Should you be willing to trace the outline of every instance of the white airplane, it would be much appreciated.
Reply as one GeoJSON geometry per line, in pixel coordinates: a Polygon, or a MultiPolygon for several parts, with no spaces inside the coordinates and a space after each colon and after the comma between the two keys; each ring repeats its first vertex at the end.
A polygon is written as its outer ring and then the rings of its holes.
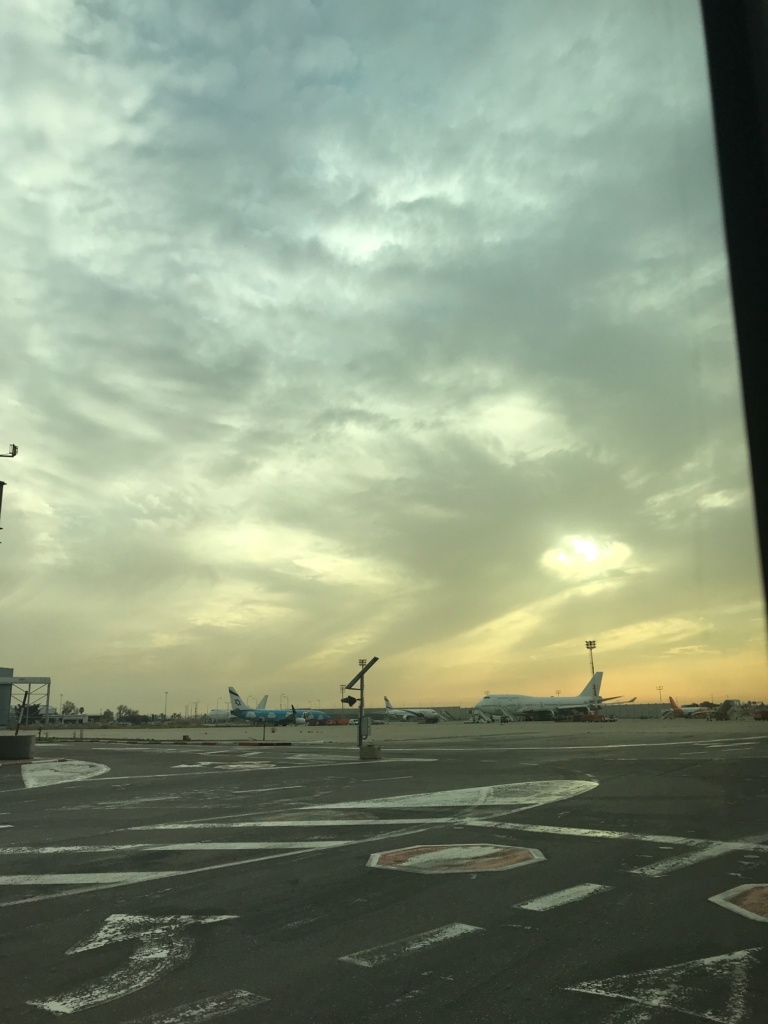
{"type": "Polygon", "coordinates": [[[539,697],[517,694],[502,694],[488,695],[474,705],[474,709],[489,717],[496,715],[508,718],[553,719],[559,715],[576,712],[588,712],[598,708],[604,701],[619,700],[621,697],[603,698],[599,694],[603,673],[597,671],[585,688],[579,695],[572,697],[539,697]]]}
{"type": "Polygon", "coordinates": [[[429,723],[436,723],[440,721],[440,715],[434,709],[426,708],[394,708],[388,698],[384,696],[387,717],[402,721],[415,721],[429,723]]]}

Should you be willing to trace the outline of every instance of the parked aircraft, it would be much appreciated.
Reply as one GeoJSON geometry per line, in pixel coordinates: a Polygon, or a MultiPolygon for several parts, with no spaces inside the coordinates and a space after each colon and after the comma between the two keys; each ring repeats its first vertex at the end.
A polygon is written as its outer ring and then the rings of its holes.
{"type": "Polygon", "coordinates": [[[539,697],[517,694],[502,694],[488,695],[474,705],[475,710],[488,717],[499,715],[509,719],[518,718],[546,720],[574,713],[585,713],[593,710],[605,702],[622,699],[618,697],[603,698],[599,695],[603,674],[597,671],[585,688],[579,695],[572,697],[539,697]]]}
{"type": "Polygon", "coordinates": [[[233,687],[229,687],[229,691],[231,703],[231,714],[235,717],[251,722],[286,725],[291,724],[306,724],[332,721],[330,716],[320,711],[308,709],[298,710],[292,706],[290,710],[284,709],[266,709],[266,697],[262,700],[257,708],[248,707],[233,687]]]}
{"type": "Polygon", "coordinates": [[[703,707],[696,705],[687,705],[679,706],[671,696],[669,697],[670,709],[665,714],[666,717],[685,718],[701,718],[708,717],[711,713],[709,708],[703,707]]]}
{"type": "Polygon", "coordinates": [[[436,723],[440,721],[440,715],[436,710],[428,708],[394,708],[388,698],[385,695],[386,716],[390,718],[402,721],[413,721],[431,723],[436,723]]]}
{"type": "MultiPolygon", "coordinates": [[[[229,709],[217,709],[211,709],[206,713],[206,718],[211,721],[217,721],[230,720],[232,717],[232,711],[229,709]]],[[[257,705],[256,710],[261,710],[265,708],[268,699],[268,695],[265,695],[257,705]]]]}

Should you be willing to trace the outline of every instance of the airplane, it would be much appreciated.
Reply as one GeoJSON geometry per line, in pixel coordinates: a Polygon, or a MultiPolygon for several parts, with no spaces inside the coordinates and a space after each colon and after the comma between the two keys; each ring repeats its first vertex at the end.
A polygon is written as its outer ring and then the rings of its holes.
{"type": "Polygon", "coordinates": [[[570,713],[588,713],[608,701],[620,700],[620,697],[603,698],[599,695],[603,674],[600,670],[595,673],[585,688],[579,695],[572,697],[536,697],[518,694],[505,694],[487,695],[474,705],[474,709],[488,717],[499,715],[508,718],[523,718],[531,720],[549,720],[570,713]]]}
{"type": "Polygon", "coordinates": [[[709,708],[703,707],[696,705],[687,705],[679,706],[671,696],[669,697],[670,707],[665,713],[666,717],[682,718],[701,718],[709,716],[711,712],[709,708]]]}
{"type": "Polygon", "coordinates": [[[309,709],[299,711],[292,706],[290,710],[284,709],[266,709],[266,696],[262,700],[257,708],[248,707],[234,688],[230,686],[229,691],[231,703],[231,713],[234,717],[244,719],[249,722],[286,725],[291,724],[317,724],[331,721],[331,717],[323,712],[309,709]]]}
{"type": "Polygon", "coordinates": [[[388,698],[384,697],[387,717],[402,721],[415,721],[427,723],[436,723],[440,721],[440,715],[434,709],[426,708],[394,708],[388,698]]]}
{"type": "MultiPolygon", "coordinates": [[[[212,721],[219,721],[231,719],[232,713],[230,709],[220,709],[210,709],[207,713],[205,717],[212,721]]],[[[258,704],[256,710],[260,710],[265,708],[268,699],[268,695],[265,695],[258,704]]]]}

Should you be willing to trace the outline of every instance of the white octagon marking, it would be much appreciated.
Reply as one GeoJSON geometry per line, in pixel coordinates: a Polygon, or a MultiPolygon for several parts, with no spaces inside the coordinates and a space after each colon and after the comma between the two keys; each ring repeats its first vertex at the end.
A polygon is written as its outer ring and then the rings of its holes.
{"type": "Polygon", "coordinates": [[[709,898],[711,902],[753,920],[768,924],[768,883],[750,883],[738,886],[709,898]]]}
{"type": "Polygon", "coordinates": [[[422,845],[375,853],[369,857],[368,866],[402,871],[437,874],[450,873],[470,873],[507,870],[544,860],[544,856],[538,849],[490,844],[454,844],[450,845],[422,845]]]}

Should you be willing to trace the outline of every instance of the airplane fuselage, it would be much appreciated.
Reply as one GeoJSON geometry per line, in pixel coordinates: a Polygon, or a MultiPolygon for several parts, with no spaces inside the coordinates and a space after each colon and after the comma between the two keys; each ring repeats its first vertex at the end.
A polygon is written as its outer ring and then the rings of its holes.
{"type": "Polygon", "coordinates": [[[675,711],[675,717],[705,717],[709,712],[709,708],[703,708],[694,704],[693,706],[679,706],[675,711]]]}
{"type": "Polygon", "coordinates": [[[505,715],[515,717],[521,717],[538,713],[546,713],[552,716],[562,713],[581,711],[585,712],[591,710],[597,701],[588,701],[582,696],[569,698],[557,697],[532,697],[527,695],[513,694],[499,694],[487,696],[475,704],[474,708],[488,715],[505,715]]]}
{"type": "Polygon", "coordinates": [[[296,711],[295,716],[293,710],[275,709],[257,709],[247,708],[239,710],[233,710],[231,713],[233,717],[242,719],[248,722],[285,725],[296,723],[301,724],[317,723],[330,721],[330,716],[322,712],[309,709],[296,711]]]}
{"type": "Polygon", "coordinates": [[[441,721],[438,713],[433,709],[425,709],[394,708],[386,710],[387,717],[402,721],[420,721],[430,723],[435,723],[441,721]]]}

